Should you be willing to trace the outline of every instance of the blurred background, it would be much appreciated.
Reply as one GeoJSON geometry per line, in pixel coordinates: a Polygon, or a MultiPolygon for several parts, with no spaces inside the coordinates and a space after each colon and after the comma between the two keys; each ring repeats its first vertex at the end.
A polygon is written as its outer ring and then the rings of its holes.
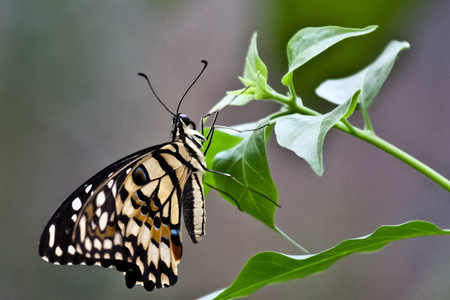
{"type": "MultiPolygon", "coordinates": [[[[155,99],[144,80],[136,74],[145,71],[160,97],[172,110],[202,67],[201,59],[209,60],[209,67],[184,101],[182,111],[198,121],[227,91],[242,88],[237,76],[242,74],[246,52],[252,33],[257,30],[259,53],[269,68],[269,84],[278,91],[286,92],[280,81],[287,69],[286,45],[290,37],[302,27],[333,25],[351,27],[380,26],[374,33],[341,42],[302,67],[294,76],[298,93],[306,104],[323,113],[334,108],[314,95],[314,89],[325,79],[347,76],[361,69],[376,58],[391,39],[410,41],[411,49],[403,52],[371,109],[372,122],[378,135],[421,160],[448,178],[450,174],[450,107],[449,103],[450,53],[450,1],[255,1],[81,1],[59,2],[52,1],[2,0],[0,12],[0,183],[1,193],[0,226],[0,290],[2,299],[194,299],[229,285],[249,258],[260,251],[277,251],[289,254],[300,254],[291,244],[258,222],[229,204],[213,192],[207,198],[207,235],[198,246],[185,239],[179,282],[172,288],[147,292],[140,286],[128,291],[121,273],[97,267],[51,265],[38,257],[38,244],[41,232],[54,211],[70,193],[100,169],[130,153],[168,140],[172,118],[155,99]]],[[[324,251],[344,239],[367,235],[382,224],[398,224],[415,219],[431,221],[443,228],[450,228],[450,194],[419,173],[374,147],[341,132],[331,130],[325,142],[323,178],[317,177],[306,163],[271,140],[267,148],[274,179],[279,188],[281,209],[276,214],[276,224],[291,237],[312,252],[324,251]]],[[[443,235],[396,242],[374,254],[354,255],[341,260],[321,274],[280,285],[266,287],[251,295],[251,299],[450,299],[450,238],[443,235]]],[[[255,121],[279,108],[268,102],[254,102],[245,107],[225,109],[218,120],[222,126],[255,121]]],[[[362,126],[361,117],[350,121],[362,126]]]]}

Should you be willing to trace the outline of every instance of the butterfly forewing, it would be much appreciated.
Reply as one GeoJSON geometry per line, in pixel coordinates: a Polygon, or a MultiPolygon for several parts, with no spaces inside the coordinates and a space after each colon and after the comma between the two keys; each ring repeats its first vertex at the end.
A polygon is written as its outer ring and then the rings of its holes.
{"type": "MultiPolygon", "coordinates": [[[[93,257],[87,257],[76,251],[74,251],[77,244],[76,238],[77,234],[75,229],[81,229],[74,224],[79,224],[81,216],[86,215],[86,208],[91,208],[97,195],[101,188],[109,187],[107,182],[114,181],[112,188],[117,188],[125,178],[126,168],[134,164],[144,156],[152,151],[156,147],[150,147],[128,156],[110,165],[95,175],[80,187],[67,198],[54,214],[45,228],[41,237],[39,248],[39,253],[42,257],[50,262],[61,264],[81,264],[79,263],[94,264],[93,257]]],[[[102,210],[112,214],[116,211],[110,204],[114,200],[111,189],[105,194],[105,208],[102,210]]]]}
{"type": "Polygon", "coordinates": [[[181,259],[182,251],[180,225],[180,218],[182,206],[187,230],[193,241],[198,242],[204,233],[205,214],[202,182],[205,169],[204,156],[200,149],[205,138],[178,117],[174,117],[174,125],[172,142],[148,148],[131,155],[109,166],[97,174],[76,190],[58,209],[45,228],[41,238],[39,249],[40,254],[45,260],[58,264],[97,264],[107,267],[113,267],[125,273],[126,284],[130,289],[137,283],[143,285],[147,290],[175,285],[178,275],[177,266],[181,259]]]}

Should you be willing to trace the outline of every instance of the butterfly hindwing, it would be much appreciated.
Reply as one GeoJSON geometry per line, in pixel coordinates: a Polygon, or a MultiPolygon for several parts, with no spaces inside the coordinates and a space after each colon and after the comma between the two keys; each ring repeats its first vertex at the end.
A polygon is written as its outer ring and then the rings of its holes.
{"type": "Polygon", "coordinates": [[[135,278],[138,283],[142,283],[149,290],[156,286],[158,288],[175,284],[178,276],[177,266],[181,258],[182,250],[180,228],[180,201],[185,184],[192,171],[185,157],[179,155],[180,148],[184,148],[183,143],[171,143],[153,152],[151,156],[143,160],[131,171],[131,175],[124,182],[122,195],[116,202],[118,214],[118,224],[124,233],[124,244],[141,272],[137,274],[127,274],[127,278],[135,278]],[[151,173],[150,170],[158,170],[151,173]]]}

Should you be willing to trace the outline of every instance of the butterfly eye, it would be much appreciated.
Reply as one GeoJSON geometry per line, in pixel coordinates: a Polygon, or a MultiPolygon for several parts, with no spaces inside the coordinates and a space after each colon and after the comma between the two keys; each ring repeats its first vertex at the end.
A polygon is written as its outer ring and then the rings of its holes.
{"type": "Polygon", "coordinates": [[[196,126],[194,122],[190,120],[188,116],[184,114],[180,114],[180,116],[179,116],[183,123],[188,126],[190,125],[194,130],[196,130],[196,126]]]}
{"type": "Polygon", "coordinates": [[[186,125],[190,125],[192,123],[188,116],[184,114],[180,114],[179,117],[184,124],[186,125]]]}

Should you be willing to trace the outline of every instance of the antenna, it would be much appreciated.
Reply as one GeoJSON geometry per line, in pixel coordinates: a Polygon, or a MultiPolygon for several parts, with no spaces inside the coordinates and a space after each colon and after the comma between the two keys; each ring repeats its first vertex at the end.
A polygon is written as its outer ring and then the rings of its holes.
{"type": "Polygon", "coordinates": [[[179,109],[183,100],[188,92],[196,82],[202,74],[206,68],[208,64],[209,63],[205,60],[200,61],[205,65],[199,74],[196,78],[183,95],[179,103],[177,108],[176,112],[177,116],[179,112],[179,109]]]}
{"type": "MultiPolygon", "coordinates": [[[[160,99],[155,92],[150,82],[150,81],[147,76],[143,73],[138,73],[138,75],[143,77],[147,80],[149,87],[150,85],[151,91],[152,91],[154,95],[157,99],[163,106],[167,111],[175,117],[177,116],[171,111],[168,108],[160,99]]],[[[177,110],[177,115],[178,113],[178,108],[177,110]]]]}

